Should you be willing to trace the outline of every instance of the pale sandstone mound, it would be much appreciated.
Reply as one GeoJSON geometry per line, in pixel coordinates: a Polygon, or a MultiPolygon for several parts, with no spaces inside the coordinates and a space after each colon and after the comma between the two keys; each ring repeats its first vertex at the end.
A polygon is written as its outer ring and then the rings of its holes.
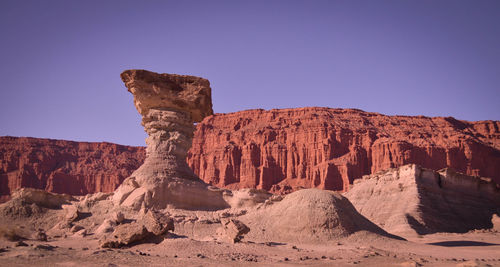
{"type": "Polygon", "coordinates": [[[350,200],[359,212],[388,232],[399,235],[405,235],[426,234],[438,232],[466,232],[473,229],[492,228],[491,218],[493,213],[500,213],[500,189],[491,179],[469,176],[457,173],[447,169],[436,172],[411,164],[395,169],[364,177],[356,182],[349,192],[344,195],[350,200]]]}
{"type": "Polygon", "coordinates": [[[347,191],[354,180],[379,171],[412,163],[436,170],[449,167],[466,174],[490,177],[500,185],[500,121],[481,121],[471,122],[458,120],[451,117],[391,116],[354,109],[342,109],[311,107],[307,108],[263,110],[249,110],[226,114],[217,114],[208,117],[198,124],[188,158],[189,164],[201,179],[216,186],[233,189],[242,188],[257,188],[275,192],[288,192],[302,188],[315,188],[347,191]]]}
{"type": "Polygon", "coordinates": [[[134,103],[137,109],[142,116],[142,124],[148,134],[145,163],[131,174],[115,192],[113,200],[116,205],[128,206],[135,209],[146,208],[164,208],[170,205],[177,208],[192,209],[217,209],[227,207],[227,203],[222,198],[223,191],[206,185],[193,173],[186,163],[186,155],[191,145],[194,128],[193,122],[198,122],[206,116],[212,114],[211,89],[208,80],[199,77],[168,74],[159,74],[143,70],[126,70],[120,76],[128,89],[134,96],[134,103]]]}
{"type": "Polygon", "coordinates": [[[249,234],[249,238],[283,242],[319,242],[335,240],[346,237],[360,231],[389,236],[386,232],[374,224],[358,213],[349,200],[338,193],[330,191],[325,191],[317,189],[307,189],[297,191],[285,196],[282,201],[273,202],[263,206],[258,210],[241,217],[241,221],[245,223],[251,230],[249,234]]]}
{"type": "Polygon", "coordinates": [[[4,218],[28,218],[44,214],[49,209],[56,209],[60,210],[64,213],[68,212],[67,208],[71,202],[75,200],[73,197],[65,194],[58,194],[47,192],[43,190],[30,188],[21,188],[14,192],[11,199],[5,203],[0,204],[0,224],[1,226],[4,218]],[[62,208],[65,208],[63,212],[62,208]]]}
{"type": "Polygon", "coordinates": [[[35,204],[42,207],[51,208],[61,208],[63,204],[68,204],[72,201],[76,200],[72,196],[65,194],[57,194],[48,192],[43,190],[30,188],[22,188],[15,191],[12,195],[12,202],[20,201],[27,204],[35,204]]]}

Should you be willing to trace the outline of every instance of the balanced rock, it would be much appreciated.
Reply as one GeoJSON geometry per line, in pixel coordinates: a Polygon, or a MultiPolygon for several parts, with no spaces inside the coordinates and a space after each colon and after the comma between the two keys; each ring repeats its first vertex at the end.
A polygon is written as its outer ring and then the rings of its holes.
{"type": "Polygon", "coordinates": [[[137,210],[144,208],[165,208],[170,205],[177,208],[194,209],[217,209],[227,207],[227,203],[222,199],[222,191],[208,186],[197,177],[186,163],[186,156],[191,145],[194,128],[193,123],[202,120],[205,116],[213,114],[211,99],[211,90],[208,80],[199,77],[169,74],[159,74],[143,70],[127,70],[120,75],[128,90],[134,97],[134,103],[142,118],[142,123],[148,135],[146,142],[146,158],[143,165],[131,174],[115,192],[112,200],[116,205],[127,206],[137,210]]]}

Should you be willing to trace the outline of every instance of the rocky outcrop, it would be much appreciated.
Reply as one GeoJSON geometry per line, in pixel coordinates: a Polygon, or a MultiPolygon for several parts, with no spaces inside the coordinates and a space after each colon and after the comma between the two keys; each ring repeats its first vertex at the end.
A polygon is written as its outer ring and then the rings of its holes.
{"type": "Polygon", "coordinates": [[[22,188],[12,193],[12,199],[20,201],[24,203],[31,204],[36,204],[39,206],[49,208],[61,208],[65,204],[69,204],[70,201],[75,200],[72,196],[65,194],[57,194],[48,192],[43,190],[30,188],[22,188]]]}
{"type": "Polygon", "coordinates": [[[121,184],[123,180],[142,164],[145,156],[144,147],[133,147],[107,143],[94,143],[21,137],[0,137],[0,199],[7,200],[10,193],[19,188],[28,187],[42,189],[52,192],[76,195],[83,195],[96,192],[112,192],[121,184]]]}
{"type": "Polygon", "coordinates": [[[137,210],[144,208],[155,208],[162,209],[168,206],[187,209],[215,209],[227,207],[227,203],[223,199],[222,195],[223,191],[208,186],[196,176],[186,163],[186,155],[191,145],[193,133],[195,127],[193,123],[198,122],[208,115],[212,114],[211,89],[208,80],[199,77],[169,74],[159,74],[143,70],[127,70],[122,73],[121,77],[129,92],[133,94],[135,106],[142,117],[142,123],[148,135],[146,142],[146,158],[143,164],[127,178],[115,192],[113,199],[115,205],[127,206],[137,210]]]}
{"type": "Polygon", "coordinates": [[[492,215],[500,213],[500,187],[490,179],[465,175],[446,169],[437,172],[432,170],[422,168],[413,164],[388,170],[356,180],[353,187],[345,195],[353,204],[360,213],[390,233],[405,236],[419,234],[426,234],[438,232],[465,232],[475,229],[488,229],[493,227],[492,215]]]}
{"type": "Polygon", "coordinates": [[[434,170],[450,167],[466,174],[490,177],[496,182],[500,184],[500,121],[486,121],[470,122],[457,120],[451,117],[389,116],[352,109],[308,108],[274,110],[250,110],[226,114],[217,114],[208,117],[198,124],[193,141],[193,145],[188,155],[188,163],[197,175],[206,182],[220,187],[237,188],[258,188],[278,192],[289,192],[303,187],[347,191],[353,180],[378,171],[411,163],[415,163],[434,170]]]}
{"type": "Polygon", "coordinates": [[[105,248],[106,247],[114,248],[131,245],[135,243],[143,242],[146,239],[153,237],[160,237],[164,235],[169,231],[174,231],[174,223],[172,219],[166,215],[162,213],[150,210],[136,221],[129,223],[119,224],[114,230],[112,234],[106,235],[104,231],[100,234],[104,234],[99,241],[101,247],[105,248]]]}
{"type": "Polygon", "coordinates": [[[221,227],[217,229],[217,232],[222,240],[226,242],[233,243],[233,244],[241,241],[242,238],[251,230],[245,224],[238,220],[234,219],[221,219],[221,227]]]}
{"type": "Polygon", "coordinates": [[[326,242],[349,236],[361,231],[367,233],[395,238],[397,237],[389,234],[356,211],[354,207],[347,198],[336,192],[316,189],[302,189],[287,195],[281,200],[268,203],[253,212],[240,217],[239,219],[252,230],[247,234],[249,238],[260,240],[271,240],[281,242],[296,242],[300,243],[321,242],[326,242]]]}

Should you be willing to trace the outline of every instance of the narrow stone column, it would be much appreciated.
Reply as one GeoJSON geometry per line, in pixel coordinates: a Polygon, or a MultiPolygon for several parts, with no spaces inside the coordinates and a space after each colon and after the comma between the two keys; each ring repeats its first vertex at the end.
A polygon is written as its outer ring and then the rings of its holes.
{"type": "Polygon", "coordinates": [[[228,207],[222,196],[223,190],[210,187],[198,178],[189,167],[186,162],[187,153],[191,146],[195,127],[192,123],[201,121],[205,117],[213,114],[211,98],[211,90],[208,80],[193,76],[169,74],[159,74],[143,70],[127,70],[120,75],[128,90],[134,97],[134,103],[138,111],[142,116],[142,123],[148,135],[145,162],[129,177],[122,184],[115,192],[112,200],[116,205],[127,206],[134,209],[149,208],[165,208],[170,206],[178,208],[211,210],[228,207]]]}
{"type": "Polygon", "coordinates": [[[143,120],[143,124],[148,135],[146,139],[147,148],[146,149],[146,158],[144,164],[131,175],[140,178],[147,178],[149,175],[139,175],[152,172],[159,177],[176,177],[186,179],[195,180],[199,179],[188,166],[185,159],[192,143],[192,139],[195,128],[189,117],[189,113],[179,111],[150,109],[143,120]]]}

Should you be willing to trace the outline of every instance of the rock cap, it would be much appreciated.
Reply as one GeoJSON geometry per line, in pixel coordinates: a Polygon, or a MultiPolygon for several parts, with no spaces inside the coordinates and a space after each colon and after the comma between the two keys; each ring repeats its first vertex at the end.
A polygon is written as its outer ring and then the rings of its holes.
{"type": "Polygon", "coordinates": [[[150,109],[168,110],[181,111],[190,114],[192,122],[199,122],[205,117],[213,114],[210,83],[207,79],[194,76],[171,74],[164,73],[160,74],[145,70],[134,69],[132,70],[127,70],[121,73],[121,78],[130,92],[134,95],[134,103],[139,113],[144,117],[146,117],[150,109]]]}

